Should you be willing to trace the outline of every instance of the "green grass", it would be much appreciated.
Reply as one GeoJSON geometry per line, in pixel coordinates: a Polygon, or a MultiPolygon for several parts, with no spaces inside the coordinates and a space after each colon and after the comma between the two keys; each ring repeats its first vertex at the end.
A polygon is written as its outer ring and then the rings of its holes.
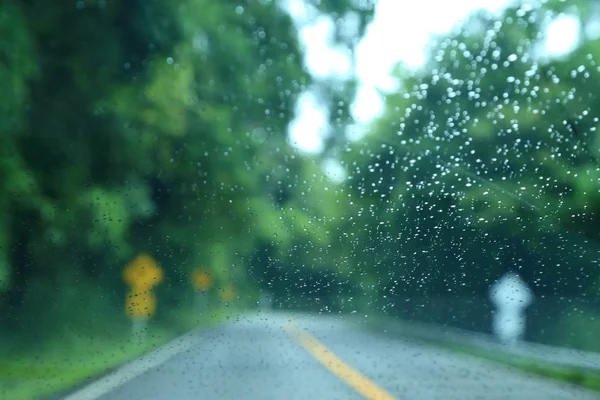
{"type": "Polygon", "coordinates": [[[440,345],[450,350],[500,363],[514,368],[521,371],[534,374],[580,386],[600,392],[600,371],[582,368],[556,365],[543,363],[524,357],[520,357],[510,354],[501,353],[448,342],[440,342],[435,344],[440,345]]]}
{"type": "Polygon", "coordinates": [[[544,376],[550,378],[567,382],[594,390],[600,391],[600,373],[593,371],[583,369],[551,367],[543,366],[533,363],[525,363],[517,367],[525,371],[544,376]]]}
{"type": "MultiPolygon", "coordinates": [[[[600,391],[600,371],[591,369],[580,368],[543,363],[524,357],[515,355],[468,345],[449,340],[424,338],[417,335],[413,335],[405,331],[402,335],[419,342],[437,346],[455,352],[491,361],[508,366],[520,371],[572,384],[596,391],[600,391]]],[[[366,329],[375,330],[381,333],[385,331],[385,323],[382,321],[375,320],[368,324],[363,325],[366,329]]]]}
{"type": "Polygon", "coordinates": [[[55,336],[38,346],[34,345],[12,351],[9,356],[0,359],[0,398],[19,400],[41,398],[65,391],[153,350],[180,335],[196,327],[207,327],[219,322],[226,315],[222,312],[214,312],[203,317],[198,317],[196,312],[190,310],[177,313],[158,323],[151,323],[148,328],[148,333],[145,341],[132,340],[128,330],[121,326],[115,327],[109,335],[106,331],[95,336],[75,330],[55,336]]]}

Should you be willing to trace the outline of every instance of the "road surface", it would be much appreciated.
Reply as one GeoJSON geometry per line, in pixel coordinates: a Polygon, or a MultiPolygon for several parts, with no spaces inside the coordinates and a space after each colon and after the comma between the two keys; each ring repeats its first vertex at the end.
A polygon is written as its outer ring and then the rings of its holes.
{"type": "Polygon", "coordinates": [[[541,400],[564,399],[599,399],[600,394],[538,377],[528,376],[499,365],[439,349],[358,329],[356,324],[340,317],[264,312],[237,316],[226,323],[209,331],[190,335],[146,358],[127,370],[118,371],[69,396],[68,400],[193,399],[260,399],[312,400],[329,399],[433,400],[508,399],[541,400]]]}

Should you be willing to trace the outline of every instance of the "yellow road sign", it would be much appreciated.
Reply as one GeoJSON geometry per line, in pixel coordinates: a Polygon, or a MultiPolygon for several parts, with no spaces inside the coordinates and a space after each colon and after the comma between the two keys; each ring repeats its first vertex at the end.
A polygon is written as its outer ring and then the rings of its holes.
{"type": "Polygon", "coordinates": [[[146,254],[142,254],[137,257],[129,264],[127,266],[123,272],[123,279],[135,290],[140,291],[143,289],[148,289],[158,284],[163,278],[163,271],[153,258],[146,254]]]}
{"type": "Polygon", "coordinates": [[[151,290],[140,290],[142,291],[130,290],[127,296],[126,303],[126,312],[128,316],[143,319],[148,318],[156,312],[156,299],[151,290]]]}
{"type": "Polygon", "coordinates": [[[227,285],[219,291],[219,295],[222,300],[226,302],[231,302],[236,299],[237,295],[236,291],[235,290],[232,285],[227,285]]]}
{"type": "Polygon", "coordinates": [[[163,271],[153,258],[146,254],[141,254],[126,266],[123,272],[123,279],[131,288],[127,295],[126,302],[126,314],[131,317],[136,318],[148,318],[156,312],[156,299],[151,290],[153,286],[157,285],[163,278],[163,271]]]}
{"type": "Polygon", "coordinates": [[[197,290],[207,290],[213,286],[213,280],[211,274],[206,270],[201,268],[197,268],[192,274],[193,287],[197,290]]]}

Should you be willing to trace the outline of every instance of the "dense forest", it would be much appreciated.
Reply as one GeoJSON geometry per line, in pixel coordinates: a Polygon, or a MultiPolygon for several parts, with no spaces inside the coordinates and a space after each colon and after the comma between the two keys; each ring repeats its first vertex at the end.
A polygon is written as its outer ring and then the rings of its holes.
{"type": "MultiPolygon", "coordinates": [[[[600,38],[589,28],[600,11],[594,3],[549,1],[541,5],[513,5],[498,15],[477,11],[448,34],[431,39],[426,65],[414,71],[400,63],[394,73],[399,89],[385,95],[384,114],[367,125],[365,137],[350,142],[343,133],[353,123],[350,111],[357,80],[315,79],[306,67],[297,25],[281,3],[267,0],[226,1],[192,0],[163,1],[105,0],[49,3],[38,0],[0,2],[0,307],[3,317],[0,333],[6,343],[21,342],[126,319],[123,309],[128,288],[122,277],[123,268],[139,254],[151,254],[165,274],[155,288],[158,320],[193,303],[193,271],[200,267],[209,272],[215,299],[225,287],[241,307],[254,305],[262,291],[272,293],[278,306],[348,312],[367,310],[401,314],[401,302],[410,297],[486,297],[490,285],[506,271],[519,272],[537,296],[559,296],[595,300],[600,292],[600,159],[597,104],[600,91],[600,38]],[[328,108],[332,133],[322,154],[307,154],[290,143],[288,133],[300,94],[314,89],[328,108]],[[546,27],[563,12],[580,20],[580,39],[574,51],[551,58],[542,49],[546,27]],[[322,165],[325,159],[338,159],[348,177],[341,182],[331,178],[322,165]]],[[[315,12],[341,22],[350,12],[360,20],[356,37],[343,36],[339,25],[334,40],[352,54],[373,15],[374,5],[347,0],[308,1],[315,12]]]]}
{"type": "MultiPolygon", "coordinates": [[[[0,304],[8,321],[1,328],[16,334],[57,325],[57,318],[77,318],[77,312],[118,313],[123,308],[126,286],[120,277],[124,266],[139,253],[150,253],[165,271],[165,281],[157,288],[162,310],[185,303],[192,288],[190,272],[201,265],[210,270],[217,287],[239,285],[240,296],[255,289],[266,264],[259,265],[253,279],[252,260],[261,255],[261,249],[276,247],[276,255],[288,254],[286,268],[292,263],[291,249],[307,243],[321,247],[327,241],[326,224],[316,221],[329,213],[327,196],[314,203],[299,193],[313,186],[315,193],[321,189],[323,179],[317,160],[301,156],[287,143],[286,128],[293,118],[296,97],[312,83],[303,65],[295,28],[285,9],[271,2],[152,1],[82,1],[50,6],[41,1],[3,2],[0,14],[3,40],[0,46],[2,96],[0,185],[1,199],[0,271],[2,286],[0,304]]],[[[323,94],[335,98],[336,92],[323,85],[323,94]]],[[[322,12],[336,13],[333,3],[322,12]]],[[[344,12],[346,4],[334,2],[344,12]]]]}

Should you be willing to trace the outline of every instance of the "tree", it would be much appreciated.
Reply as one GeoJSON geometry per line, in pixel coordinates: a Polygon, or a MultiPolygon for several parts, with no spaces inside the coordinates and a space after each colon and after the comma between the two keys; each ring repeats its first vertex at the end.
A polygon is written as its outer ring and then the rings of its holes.
{"type": "MultiPolygon", "coordinates": [[[[1,147],[9,156],[0,163],[2,203],[0,249],[0,266],[4,288],[0,305],[25,332],[72,318],[87,317],[91,308],[97,313],[118,315],[125,294],[120,271],[137,252],[150,252],[165,270],[166,282],[159,287],[159,309],[179,305],[190,287],[189,272],[199,265],[209,265],[219,285],[247,279],[243,261],[261,240],[273,237],[272,222],[278,220],[275,179],[282,175],[291,153],[286,148],[286,126],[293,117],[295,99],[310,80],[303,68],[295,30],[288,15],[273,2],[216,2],[183,0],[174,2],[78,2],[48,7],[39,1],[9,2],[0,6],[1,30],[11,39],[1,44],[0,52],[6,60],[0,84],[12,100],[2,106],[1,147]]],[[[299,157],[294,163],[300,169],[303,162],[299,157]]]]}
{"type": "Polygon", "coordinates": [[[375,265],[367,263],[369,255],[364,255],[366,274],[377,276],[377,283],[385,292],[485,294],[491,282],[508,269],[515,269],[542,293],[578,293],[597,290],[598,274],[594,264],[599,250],[590,243],[597,242],[597,189],[600,167],[593,160],[597,121],[593,113],[597,40],[587,40],[574,53],[563,59],[547,61],[536,55],[546,20],[542,16],[549,10],[515,7],[507,10],[499,20],[480,12],[453,33],[438,39],[432,47],[428,64],[416,74],[397,68],[404,89],[386,98],[386,114],[373,125],[370,135],[344,156],[353,195],[359,198],[362,218],[356,222],[357,233],[383,260],[375,265]],[[558,246],[562,252],[547,252],[558,246]]]}

